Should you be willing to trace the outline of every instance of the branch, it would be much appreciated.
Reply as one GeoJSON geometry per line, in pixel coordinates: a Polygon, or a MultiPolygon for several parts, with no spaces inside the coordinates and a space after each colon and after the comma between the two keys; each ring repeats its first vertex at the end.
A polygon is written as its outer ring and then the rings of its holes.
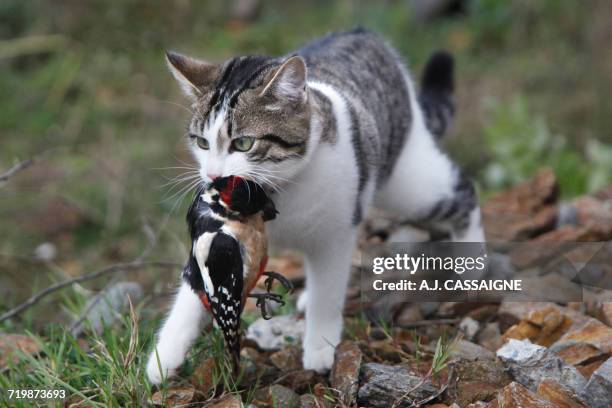
{"type": "Polygon", "coordinates": [[[42,299],[50,294],[73,284],[95,279],[105,275],[121,271],[129,272],[142,269],[147,267],[156,268],[179,268],[183,266],[180,263],[160,261],[146,262],[141,260],[137,260],[132,262],[114,264],[86,274],[54,284],[38,292],[16,307],[0,315],[0,322],[12,317],[22,312],[26,309],[37,303],[42,299]]]}
{"type": "Polygon", "coordinates": [[[10,178],[17,173],[29,167],[35,162],[34,158],[31,158],[24,160],[17,163],[4,173],[0,174],[0,186],[4,183],[10,178]]]}
{"type": "Polygon", "coordinates": [[[0,188],[12,177],[17,173],[26,169],[32,165],[44,156],[53,151],[60,149],[62,147],[55,147],[47,150],[42,151],[41,153],[37,154],[32,157],[25,160],[20,161],[15,164],[5,172],[0,175],[0,188]]]}

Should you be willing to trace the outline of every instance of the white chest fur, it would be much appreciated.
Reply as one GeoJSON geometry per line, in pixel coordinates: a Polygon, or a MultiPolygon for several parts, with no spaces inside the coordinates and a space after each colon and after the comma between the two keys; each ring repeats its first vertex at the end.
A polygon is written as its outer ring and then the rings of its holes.
{"type": "Polygon", "coordinates": [[[273,198],[280,214],[275,220],[269,223],[269,237],[273,248],[291,248],[305,250],[335,238],[335,232],[341,233],[350,226],[358,188],[358,170],[351,138],[351,125],[345,99],[333,88],[325,84],[309,83],[310,87],[322,92],[331,101],[337,125],[336,144],[319,143],[321,128],[314,123],[310,139],[315,141],[309,162],[295,178],[278,193],[273,198]]]}

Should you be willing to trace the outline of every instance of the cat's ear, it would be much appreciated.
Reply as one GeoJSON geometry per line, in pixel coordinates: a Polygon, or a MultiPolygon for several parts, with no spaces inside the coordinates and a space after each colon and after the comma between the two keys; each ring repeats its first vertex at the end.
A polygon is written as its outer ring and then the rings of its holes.
{"type": "Polygon", "coordinates": [[[220,66],[199,60],[173,52],[166,51],[166,61],[170,70],[181,86],[183,90],[189,97],[196,98],[203,95],[218,79],[220,72],[220,66]]]}
{"type": "Polygon", "coordinates": [[[265,81],[265,85],[260,96],[271,96],[282,102],[300,103],[306,100],[306,64],[302,57],[298,56],[292,56],[283,62],[281,66],[269,74],[265,81]]]}

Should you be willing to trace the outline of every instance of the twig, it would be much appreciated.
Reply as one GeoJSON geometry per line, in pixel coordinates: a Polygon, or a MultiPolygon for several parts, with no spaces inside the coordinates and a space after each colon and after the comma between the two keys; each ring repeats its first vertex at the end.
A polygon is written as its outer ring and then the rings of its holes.
{"type": "Polygon", "coordinates": [[[138,260],[131,262],[113,264],[92,272],[70,279],[52,285],[40,291],[16,307],[8,311],[0,316],[0,322],[12,317],[22,312],[26,309],[37,303],[43,298],[56,291],[76,283],[92,280],[105,275],[121,271],[129,272],[142,269],[147,267],[154,268],[179,268],[183,266],[177,262],[157,261],[147,262],[138,260]]]}
{"type": "Polygon", "coordinates": [[[36,162],[41,158],[51,152],[58,149],[58,146],[44,151],[33,156],[27,159],[20,161],[15,164],[5,172],[0,175],[0,188],[12,177],[19,172],[25,170],[36,162]]]}
{"type": "Polygon", "coordinates": [[[10,178],[17,173],[31,166],[35,162],[34,158],[31,158],[18,162],[9,169],[4,173],[0,174],[0,187],[4,183],[10,178]]]}
{"type": "MultiPolygon", "coordinates": [[[[105,297],[109,288],[117,282],[118,278],[115,277],[98,293],[75,321],[71,324],[70,329],[71,333],[76,336],[79,332],[79,326],[86,318],[95,305],[97,305],[101,299],[105,297]]],[[[146,218],[143,222],[143,231],[148,240],[147,246],[143,251],[133,262],[143,261],[151,252],[157,244],[158,240],[158,236],[150,225],[146,218]]],[[[166,227],[169,217],[169,213],[164,219],[160,228],[158,229],[160,234],[166,227]]]]}

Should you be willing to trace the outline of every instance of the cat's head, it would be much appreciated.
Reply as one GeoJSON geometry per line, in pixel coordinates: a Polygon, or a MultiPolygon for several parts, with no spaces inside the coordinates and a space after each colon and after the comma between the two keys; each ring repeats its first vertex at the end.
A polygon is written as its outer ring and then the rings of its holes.
{"type": "Polygon", "coordinates": [[[189,143],[192,151],[199,164],[201,177],[207,182],[217,177],[234,175],[253,180],[273,189],[282,185],[295,174],[304,164],[309,145],[310,110],[306,85],[306,68],[304,60],[298,56],[281,59],[254,56],[238,57],[221,64],[214,64],[173,53],[166,53],[169,68],[185,92],[192,100],[193,115],[188,126],[189,143]]]}

